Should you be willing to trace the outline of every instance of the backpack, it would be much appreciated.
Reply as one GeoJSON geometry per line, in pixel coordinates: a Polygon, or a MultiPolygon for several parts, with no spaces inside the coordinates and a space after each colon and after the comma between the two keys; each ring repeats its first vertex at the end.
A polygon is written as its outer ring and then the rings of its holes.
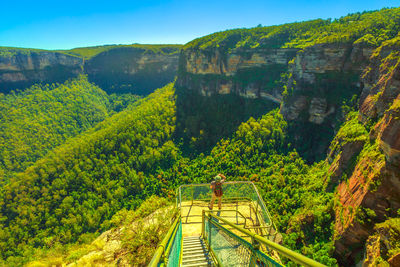
{"type": "Polygon", "coordinates": [[[217,197],[221,197],[223,194],[222,187],[222,183],[215,183],[214,192],[217,197]]]}

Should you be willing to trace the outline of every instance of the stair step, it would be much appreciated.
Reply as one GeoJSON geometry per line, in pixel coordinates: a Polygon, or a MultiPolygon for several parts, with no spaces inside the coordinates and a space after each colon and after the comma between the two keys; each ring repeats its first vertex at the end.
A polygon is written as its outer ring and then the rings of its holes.
{"type": "Polygon", "coordinates": [[[195,247],[193,248],[185,248],[181,251],[184,253],[190,253],[192,251],[200,251],[198,250],[204,251],[204,248],[202,247],[195,247]]]}
{"type": "Polygon", "coordinates": [[[209,257],[209,253],[203,241],[200,236],[195,236],[191,237],[183,237],[182,258],[182,262],[181,267],[197,267],[214,266],[211,261],[209,257]]]}
{"type": "Polygon", "coordinates": [[[183,250],[187,249],[198,248],[202,248],[204,247],[200,244],[194,244],[196,245],[184,246],[183,245],[183,250]]]}
{"type": "Polygon", "coordinates": [[[206,257],[202,257],[202,258],[191,259],[187,259],[184,261],[182,261],[182,264],[195,263],[208,263],[208,259],[206,257]]]}
{"type": "Polygon", "coordinates": [[[192,237],[187,237],[183,238],[183,241],[188,240],[200,240],[200,237],[196,236],[192,237]]]}
{"type": "Polygon", "coordinates": [[[201,253],[187,255],[183,255],[182,258],[183,259],[188,259],[200,257],[206,257],[206,254],[203,252],[201,253]]]}
{"type": "Polygon", "coordinates": [[[195,263],[193,264],[182,264],[182,267],[199,267],[212,266],[207,263],[195,263]]]}
{"type": "Polygon", "coordinates": [[[196,242],[183,242],[183,245],[189,245],[198,244],[202,244],[202,242],[198,241],[196,242]]]}
{"type": "Polygon", "coordinates": [[[188,244],[183,244],[183,247],[187,247],[198,246],[202,246],[202,243],[190,243],[188,244]]]}
{"type": "Polygon", "coordinates": [[[206,251],[202,249],[197,249],[195,250],[188,250],[183,252],[183,256],[188,255],[194,254],[206,251]]]}
{"type": "Polygon", "coordinates": [[[201,240],[199,239],[194,239],[192,240],[183,240],[183,243],[196,242],[201,242],[201,240]]]}

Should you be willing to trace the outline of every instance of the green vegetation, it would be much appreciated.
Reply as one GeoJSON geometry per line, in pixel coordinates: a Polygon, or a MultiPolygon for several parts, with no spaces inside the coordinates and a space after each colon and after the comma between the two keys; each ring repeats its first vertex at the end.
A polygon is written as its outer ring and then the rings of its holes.
{"type": "Polygon", "coordinates": [[[331,144],[330,150],[337,150],[336,146],[340,146],[342,147],[349,142],[361,141],[365,142],[369,140],[368,133],[364,126],[359,122],[358,117],[358,112],[353,111],[348,114],[345,122],[339,130],[331,144]]]}
{"type": "Polygon", "coordinates": [[[109,110],[117,113],[121,111],[130,105],[141,99],[141,97],[130,93],[127,93],[123,94],[112,94],[108,96],[110,105],[109,108],[109,110]]]}
{"type": "Polygon", "coordinates": [[[82,57],[87,60],[101,53],[111,50],[111,49],[127,47],[130,48],[137,48],[145,50],[145,53],[149,52],[158,53],[169,55],[178,53],[182,45],[176,44],[161,45],[145,44],[134,44],[130,45],[107,45],[90,47],[86,47],[76,48],[68,50],[59,50],[56,52],[61,52],[69,55],[82,57]]]}
{"type": "Polygon", "coordinates": [[[182,149],[185,154],[190,155],[209,152],[213,147],[221,138],[231,136],[236,130],[240,123],[247,120],[251,117],[260,117],[272,109],[277,108],[277,104],[261,99],[246,99],[234,94],[220,95],[216,95],[211,98],[207,97],[178,88],[176,93],[177,97],[176,103],[177,113],[177,128],[174,137],[183,143],[182,149]]]}
{"type": "Polygon", "coordinates": [[[158,195],[169,193],[164,185],[166,181],[152,175],[156,169],[167,169],[177,155],[177,149],[170,140],[175,125],[173,87],[172,84],[156,92],[144,100],[140,100],[123,111],[105,120],[78,137],[70,139],[63,145],[58,147],[1,188],[0,197],[1,210],[0,221],[0,252],[3,259],[7,259],[8,264],[15,265],[27,260],[34,252],[35,247],[49,248],[58,243],[65,244],[78,241],[81,235],[106,229],[98,227],[122,208],[134,209],[144,200],[154,194],[158,195]]]}
{"type": "Polygon", "coordinates": [[[131,94],[113,95],[109,96],[98,87],[88,82],[85,76],[61,84],[43,85],[35,85],[23,91],[19,91],[6,95],[0,95],[0,151],[0,168],[5,172],[0,177],[1,181],[7,180],[18,172],[22,172],[53,148],[64,143],[67,139],[91,128],[112,114],[120,111],[139,98],[131,94]]]}
{"type": "Polygon", "coordinates": [[[115,214],[112,219],[106,222],[112,228],[108,232],[107,236],[99,236],[92,243],[88,240],[95,238],[96,234],[87,236],[83,235],[77,243],[65,246],[55,246],[50,249],[35,249],[35,257],[39,259],[28,263],[28,267],[48,266],[60,264],[68,264],[75,263],[79,265],[92,265],[107,264],[106,260],[110,255],[117,256],[115,262],[133,265],[143,265],[149,262],[160,240],[168,230],[176,214],[172,204],[165,199],[156,196],[152,196],[141,204],[136,210],[129,210],[123,209],[115,214]],[[106,247],[106,243],[112,243],[113,247],[106,247]],[[120,244],[119,246],[114,244],[120,244]]]}
{"type": "Polygon", "coordinates": [[[201,49],[218,48],[223,50],[247,48],[303,48],[317,44],[334,43],[361,43],[372,46],[378,46],[384,41],[395,37],[399,31],[400,27],[400,8],[392,8],[360,13],[351,14],[332,21],[331,19],[324,20],[320,19],[303,22],[285,24],[276,26],[263,27],[259,27],[248,29],[238,29],[225,31],[216,33],[200,38],[194,40],[185,45],[182,49],[201,49]]]}
{"type": "MultiPolygon", "coordinates": [[[[391,265],[387,262],[390,258],[400,253],[400,218],[390,218],[385,221],[381,223],[375,225],[374,229],[376,233],[369,238],[372,242],[366,245],[376,245],[373,243],[375,241],[379,246],[381,252],[376,254],[376,258],[371,259],[369,263],[374,266],[394,266],[394,261],[391,265]]],[[[369,248],[367,247],[370,251],[374,251],[374,247],[369,248]]]]}
{"type": "Polygon", "coordinates": [[[36,85],[24,91],[0,96],[0,149],[0,167],[6,171],[6,179],[30,166],[38,159],[42,157],[52,148],[64,143],[66,139],[76,135],[92,127],[107,117],[109,102],[107,95],[99,88],[89,83],[82,75],[79,79],[67,82],[63,84],[43,85],[36,85]]]}
{"type": "MultiPolygon", "coordinates": [[[[330,104],[342,105],[348,120],[338,130],[336,138],[332,125],[299,122],[289,125],[284,119],[275,105],[260,99],[245,99],[233,94],[221,95],[207,98],[169,84],[143,99],[133,95],[107,95],[82,77],[62,85],[35,86],[26,91],[0,96],[1,175],[9,180],[0,189],[0,265],[19,266],[42,257],[47,259],[44,264],[71,263],[90,253],[103,251],[104,241],[94,239],[103,231],[121,229],[123,250],[130,255],[129,264],[140,265],[147,262],[174,215],[170,208],[177,187],[182,184],[210,182],[216,173],[223,173],[231,180],[246,180],[255,182],[273,217],[278,229],[283,235],[284,245],[329,266],[337,265],[334,254],[334,219],[348,222],[351,217],[343,218],[344,208],[339,202],[330,180],[330,164],[326,161],[318,161],[325,157],[325,151],[307,142],[331,143],[331,149],[338,149],[347,142],[365,141],[363,149],[352,159],[358,171],[367,179],[369,193],[374,193],[381,182],[379,174],[385,163],[385,158],[376,140],[369,140],[367,130],[371,127],[361,124],[353,107],[356,101],[351,85],[355,82],[353,74],[332,72],[317,76],[317,87],[308,88],[313,94],[326,96],[330,104]],[[307,162],[307,150],[319,157],[307,162]],[[335,88],[329,83],[334,81],[341,89],[332,93],[335,88]],[[156,218],[156,224],[149,224],[147,218],[156,218]],[[295,140],[295,133],[308,138],[295,140]],[[293,144],[304,151],[293,150],[293,144]]],[[[218,33],[198,39],[186,45],[185,49],[207,49],[213,47],[223,49],[294,47],[301,48],[320,43],[357,43],[376,46],[398,34],[400,9],[385,9],[380,11],[353,14],[334,21],[319,20],[246,30],[235,30],[218,33]]],[[[291,77],[283,66],[273,66],[274,70],[266,68],[257,68],[240,71],[233,80],[243,86],[262,81],[267,92],[291,77]],[[265,72],[272,72],[269,78],[264,77],[265,72]]],[[[372,225],[377,216],[373,210],[362,208],[350,210],[364,226],[372,225]]],[[[73,50],[73,54],[87,59],[106,51],[110,52],[111,46],[73,50]]],[[[212,88],[216,88],[217,82],[229,80],[217,75],[207,75],[200,77],[212,88]]],[[[99,264],[102,259],[94,253],[81,264],[99,264]]],[[[391,221],[390,226],[398,237],[398,221],[391,221]]],[[[391,108],[397,111],[399,105],[396,101],[391,108]]],[[[390,255],[399,252],[396,244],[390,255]]],[[[294,92],[286,88],[286,98],[294,92]]],[[[389,74],[394,69],[386,65],[389,74]]]]}
{"type": "Polygon", "coordinates": [[[0,57],[6,57],[10,58],[18,54],[29,55],[33,52],[42,52],[47,50],[37,49],[26,48],[8,47],[4,47],[0,46],[0,57]]]}
{"type": "MultiPolygon", "coordinates": [[[[310,168],[295,152],[291,152],[287,145],[286,123],[276,109],[256,120],[252,118],[238,127],[232,137],[220,140],[208,156],[201,154],[192,159],[182,156],[180,147],[175,145],[172,136],[176,121],[174,87],[170,84],[100,123],[79,136],[68,140],[65,144],[56,148],[8,183],[1,191],[0,198],[1,207],[0,234],[1,257],[9,264],[18,265],[29,260],[34,260],[36,248],[49,249],[65,244],[79,243],[89,234],[105,230],[119,223],[119,218],[128,216],[121,209],[135,209],[145,199],[153,195],[160,195],[173,198],[175,189],[179,184],[197,182],[209,182],[215,173],[223,172],[231,179],[254,181],[258,184],[281,232],[286,233],[290,227],[291,217],[296,214],[313,213],[315,230],[301,234],[301,245],[298,236],[288,235],[285,239],[285,244],[325,263],[332,264],[332,246],[329,235],[333,220],[330,215],[329,193],[323,194],[326,182],[325,169],[318,166],[310,168]],[[315,212],[310,205],[310,198],[319,209],[315,212]],[[119,211],[119,215],[110,220],[119,211]]],[[[127,242],[135,251],[135,244],[127,242]]]]}
{"type": "Polygon", "coordinates": [[[130,47],[142,49],[147,53],[148,52],[159,53],[169,55],[178,53],[182,45],[178,44],[163,44],[159,45],[147,44],[134,44],[130,45],[108,45],[88,47],[84,47],[76,48],[68,50],[49,50],[28,48],[6,47],[0,46],[0,57],[12,57],[18,54],[28,55],[33,52],[40,53],[40,52],[61,53],[72,56],[84,58],[86,60],[91,58],[103,52],[108,51],[112,49],[124,47],[130,47]]]}

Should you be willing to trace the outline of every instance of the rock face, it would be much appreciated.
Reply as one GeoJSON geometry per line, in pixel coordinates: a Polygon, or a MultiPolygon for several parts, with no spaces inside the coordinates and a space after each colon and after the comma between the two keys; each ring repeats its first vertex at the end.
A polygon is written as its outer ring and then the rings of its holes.
{"type": "MultiPolygon", "coordinates": [[[[333,44],[319,44],[307,48],[297,53],[293,63],[289,65],[289,71],[292,75],[287,82],[287,95],[281,106],[281,111],[287,120],[295,120],[308,121],[315,124],[322,124],[330,115],[335,114],[342,103],[344,99],[348,99],[353,94],[359,94],[362,86],[359,80],[359,76],[364,68],[369,63],[369,58],[372,53],[373,49],[369,47],[333,44]]],[[[334,123],[331,118],[330,123],[334,123]]]]}
{"type": "Polygon", "coordinates": [[[342,104],[342,100],[347,98],[349,94],[360,94],[362,87],[360,80],[360,75],[369,62],[369,58],[374,50],[370,47],[361,45],[319,44],[301,50],[292,48],[270,49],[235,49],[228,51],[216,48],[210,48],[205,50],[189,48],[181,51],[177,85],[188,90],[194,90],[205,96],[231,94],[239,95],[246,98],[266,98],[280,102],[283,84],[289,88],[287,94],[282,104],[281,111],[287,120],[307,120],[315,124],[322,124],[328,116],[335,113],[338,107],[342,104]],[[288,71],[290,77],[286,82],[281,80],[281,74],[288,71]]]}
{"type": "Polygon", "coordinates": [[[85,60],[79,56],[75,56],[59,52],[37,50],[22,50],[16,49],[9,53],[0,54],[0,93],[7,93],[15,89],[23,89],[39,82],[44,83],[64,82],[67,79],[76,77],[79,74],[84,73],[88,75],[89,81],[93,82],[109,93],[114,93],[129,92],[137,94],[146,95],[168,83],[173,81],[176,74],[178,65],[179,47],[169,47],[154,51],[148,49],[133,47],[116,47],[96,55],[88,60],[85,60]]]}
{"type": "MultiPolygon", "coordinates": [[[[371,59],[371,63],[366,69],[363,76],[365,86],[361,95],[359,110],[360,114],[359,118],[361,123],[372,125],[368,141],[359,156],[358,162],[349,180],[338,185],[338,205],[336,212],[335,233],[336,231],[335,252],[338,259],[342,259],[342,262],[354,262],[357,253],[362,253],[363,247],[368,237],[373,234],[376,223],[382,223],[388,218],[398,216],[397,212],[400,208],[400,78],[400,70],[399,66],[400,58],[398,40],[392,40],[385,43],[375,51],[371,59]]],[[[367,259],[364,265],[375,265],[375,261],[370,259],[380,255],[376,247],[380,247],[378,239],[371,237],[368,242],[371,243],[367,251],[367,259]]],[[[396,261],[396,257],[391,261],[396,261]]]]}
{"type": "Polygon", "coordinates": [[[178,81],[177,79],[177,85],[188,90],[194,90],[204,96],[233,94],[252,99],[257,98],[265,98],[279,103],[281,90],[280,86],[275,83],[280,81],[280,75],[287,70],[287,64],[295,55],[298,49],[235,49],[231,51],[225,51],[221,49],[209,49],[205,50],[191,49],[181,50],[178,81]]]}
{"type": "Polygon", "coordinates": [[[379,224],[374,227],[375,234],[369,237],[366,243],[366,258],[362,266],[378,266],[383,265],[383,261],[387,261],[390,266],[400,266],[400,253],[397,249],[397,253],[396,251],[400,242],[400,230],[399,225],[400,219],[399,218],[395,219],[389,219],[383,223],[379,224]]]}
{"type": "Polygon", "coordinates": [[[82,67],[83,61],[81,58],[75,57],[60,53],[40,51],[33,51],[25,52],[18,52],[13,55],[0,55],[0,92],[7,93],[13,89],[19,88],[22,89],[38,82],[46,83],[59,82],[63,82],[67,79],[76,76],[80,73],[82,73],[82,67]]]}
{"type": "Polygon", "coordinates": [[[336,210],[336,216],[335,229],[336,235],[335,248],[336,258],[343,262],[352,262],[356,257],[356,255],[362,251],[364,243],[368,237],[372,234],[375,223],[382,222],[388,217],[396,216],[396,212],[400,207],[400,193],[399,181],[388,165],[383,156],[375,151],[369,151],[369,153],[362,156],[362,160],[358,163],[352,175],[349,180],[340,184],[338,188],[338,199],[340,204],[336,210]]]}
{"type": "Polygon", "coordinates": [[[176,75],[178,64],[178,48],[172,49],[163,53],[139,48],[125,47],[111,49],[101,53],[85,62],[84,70],[88,75],[89,81],[93,82],[98,85],[107,92],[134,92],[135,94],[146,95],[163,86],[168,83],[173,81],[176,75]]]}
{"type": "Polygon", "coordinates": [[[185,144],[198,152],[205,152],[215,145],[217,141],[232,134],[242,122],[247,120],[251,117],[258,117],[277,107],[281,101],[282,84],[280,86],[281,74],[286,72],[288,63],[294,56],[298,50],[294,49],[238,49],[226,50],[218,48],[201,49],[193,48],[186,48],[181,51],[179,62],[178,77],[176,83],[177,105],[177,126],[176,133],[178,138],[182,138],[185,144]]]}
{"type": "MultiPolygon", "coordinates": [[[[360,81],[360,75],[365,67],[369,64],[369,58],[375,49],[361,44],[318,44],[304,49],[284,48],[269,49],[265,48],[236,48],[228,50],[220,47],[202,49],[196,48],[185,48],[181,51],[178,74],[176,85],[187,95],[191,94],[205,97],[236,96],[245,99],[256,99],[280,104],[282,113],[289,124],[292,133],[293,145],[301,155],[311,162],[323,158],[315,156],[325,154],[334,135],[334,130],[338,122],[342,121],[340,108],[345,100],[349,100],[354,95],[358,96],[361,92],[363,85],[360,81]],[[304,139],[310,139],[309,143],[304,143],[304,139]]],[[[240,104],[234,104],[240,109],[240,104]]]]}

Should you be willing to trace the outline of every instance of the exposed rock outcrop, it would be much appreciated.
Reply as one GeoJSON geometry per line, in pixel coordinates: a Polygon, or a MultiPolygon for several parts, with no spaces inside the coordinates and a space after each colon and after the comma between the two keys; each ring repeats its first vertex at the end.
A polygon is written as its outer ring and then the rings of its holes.
{"type": "Polygon", "coordinates": [[[280,75],[287,70],[287,64],[295,55],[298,49],[235,49],[228,51],[216,48],[207,50],[191,49],[181,50],[179,72],[177,85],[188,90],[194,90],[205,96],[231,94],[239,95],[246,98],[267,98],[276,102],[280,101],[281,86],[276,84],[280,79],[280,75]]]}
{"type": "MultiPolygon", "coordinates": [[[[359,45],[339,44],[318,44],[304,49],[298,52],[292,64],[289,65],[289,71],[291,75],[287,83],[287,95],[281,106],[281,111],[287,120],[298,120],[307,121],[317,124],[321,124],[326,121],[328,116],[337,113],[338,109],[342,104],[343,100],[347,99],[354,94],[358,95],[362,87],[359,77],[362,71],[369,62],[369,58],[373,51],[373,48],[359,45]],[[302,105],[297,104],[301,101],[302,105]]],[[[335,123],[331,118],[330,123],[335,123]]]]}
{"type": "Polygon", "coordinates": [[[361,155],[361,159],[357,165],[349,180],[341,183],[338,187],[338,206],[336,210],[335,233],[336,233],[335,250],[338,259],[343,262],[352,262],[355,258],[357,254],[362,252],[365,240],[372,234],[375,223],[384,221],[387,217],[396,216],[396,212],[400,207],[400,189],[398,181],[390,166],[389,167],[384,157],[375,145],[375,148],[364,150],[361,155]]]}
{"type": "Polygon", "coordinates": [[[375,127],[373,133],[377,138],[381,149],[385,155],[388,162],[395,167],[400,168],[400,93],[397,100],[396,99],[391,107],[385,113],[383,117],[375,127]]]}
{"type": "Polygon", "coordinates": [[[134,94],[146,95],[174,80],[177,72],[179,52],[178,54],[178,47],[166,52],[148,50],[140,48],[126,47],[122,47],[109,50],[99,54],[89,60],[85,61],[84,70],[88,75],[89,81],[93,82],[109,93],[133,92],[134,94]]]}
{"type": "Polygon", "coordinates": [[[382,223],[375,226],[373,235],[369,237],[366,243],[366,257],[364,261],[363,266],[374,266],[383,265],[386,260],[390,266],[400,266],[400,252],[398,247],[400,243],[400,219],[390,219],[382,223]]]}
{"type": "Polygon", "coordinates": [[[366,69],[363,75],[364,88],[360,98],[360,113],[362,116],[362,121],[366,121],[373,118],[375,120],[383,116],[385,111],[389,108],[400,93],[400,36],[384,43],[382,46],[377,49],[371,58],[371,64],[366,69]]]}
{"type": "MultiPolygon", "coordinates": [[[[400,96],[400,75],[398,47],[392,44],[399,42],[395,39],[384,43],[381,47],[376,50],[371,58],[371,63],[366,69],[363,80],[366,85],[362,93],[360,103],[360,114],[359,118],[362,123],[372,125],[368,143],[364,147],[358,158],[358,162],[349,180],[341,183],[338,188],[338,205],[336,212],[335,233],[336,231],[335,251],[337,258],[347,262],[354,261],[357,253],[361,253],[365,242],[373,233],[374,225],[384,221],[389,217],[395,217],[400,207],[400,96]]],[[[379,255],[379,251],[371,252],[377,245],[378,240],[370,238],[366,264],[372,264],[370,258],[379,255]]]]}
{"type": "Polygon", "coordinates": [[[41,50],[23,49],[9,49],[7,53],[0,53],[0,93],[7,93],[15,89],[23,89],[37,83],[46,83],[63,82],[68,79],[83,73],[88,75],[89,81],[93,82],[109,93],[115,93],[127,92],[144,95],[151,93],[153,91],[174,80],[177,72],[179,51],[179,46],[174,46],[157,49],[155,50],[143,48],[126,46],[120,47],[117,46],[100,53],[86,60],[78,55],[73,55],[67,51],[61,52],[57,52],[41,50]]]}
{"type": "Polygon", "coordinates": [[[14,55],[0,55],[0,92],[7,93],[13,89],[19,88],[23,89],[35,83],[41,82],[45,83],[60,82],[64,82],[67,78],[75,77],[82,72],[82,68],[83,60],[80,58],[60,53],[43,51],[21,51],[17,50],[14,55]]]}

